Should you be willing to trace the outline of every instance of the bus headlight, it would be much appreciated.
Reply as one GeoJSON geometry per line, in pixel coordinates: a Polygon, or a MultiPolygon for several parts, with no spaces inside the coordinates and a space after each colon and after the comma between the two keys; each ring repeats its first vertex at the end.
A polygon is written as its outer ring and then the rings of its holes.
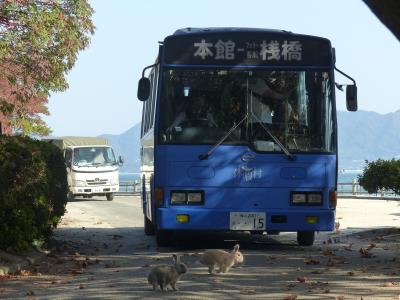
{"type": "Polygon", "coordinates": [[[321,205],[322,203],[322,194],[318,193],[309,193],[308,196],[308,201],[307,199],[308,204],[313,205],[321,205]]]}
{"type": "Polygon", "coordinates": [[[186,204],[186,193],[184,192],[172,192],[171,195],[171,204],[186,204]]]}
{"type": "Polygon", "coordinates": [[[199,205],[204,204],[204,195],[203,191],[172,191],[171,194],[171,199],[170,201],[172,205],[199,205]]]}
{"type": "Polygon", "coordinates": [[[189,204],[199,204],[203,203],[203,194],[200,192],[190,192],[186,195],[188,195],[187,202],[189,204]]]}
{"type": "Polygon", "coordinates": [[[82,187],[87,185],[86,184],[85,181],[79,180],[74,180],[74,182],[73,180],[74,186],[78,187],[82,187]]]}
{"type": "Polygon", "coordinates": [[[323,197],[321,192],[292,192],[291,195],[291,200],[290,198],[291,205],[309,205],[311,206],[322,205],[323,201],[323,197]]]}
{"type": "Polygon", "coordinates": [[[304,193],[292,193],[291,198],[291,203],[294,204],[306,204],[306,194],[304,193]]]}

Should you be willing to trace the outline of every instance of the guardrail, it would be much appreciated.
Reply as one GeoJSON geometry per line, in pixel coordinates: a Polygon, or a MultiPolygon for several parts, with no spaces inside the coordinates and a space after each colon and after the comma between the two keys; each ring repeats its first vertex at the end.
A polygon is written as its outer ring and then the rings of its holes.
{"type": "MultiPolygon", "coordinates": [[[[337,190],[339,198],[364,198],[382,200],[393,200],[400,201],[400,195],[394,193],[393,191],[383,190],[378,193],[370,194],[360,186],[358,182],[355,180],[351,182],[338,183],[337,190]]],[[[139,194],[141,191],[141,184],[139,179],[134,181],[121,181],[119,191],[117,194],[124,194],[122,195],[131,194],[139,194]]]]}
{"type": "Polygon", "coordinates": [[[130,194],[136,194],[140,193],[141,189],[141,185],[140,180],[135,180],[133,181],[120,181],[119,184],[119,192],[116,194],[125,194],[123,195],[130,194]]]}
{"type": "Polygon", "coordinates": [[[354,180],[350,183],[338,183],[337,187],[338,197],[343,198],[364,198],[382,200],[393,200],[400,201],[400,195],[396,194],[390,190],[381,190],[377,193],[370,194],[360,186],[358,180],[354,180]]]}

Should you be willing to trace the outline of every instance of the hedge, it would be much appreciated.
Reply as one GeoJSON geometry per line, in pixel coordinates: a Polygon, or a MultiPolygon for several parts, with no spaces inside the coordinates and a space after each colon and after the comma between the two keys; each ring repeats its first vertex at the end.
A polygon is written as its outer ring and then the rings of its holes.
{"type": "Polygon", "coordinates": [[[67,178],[65,166],[61,151],[54,145],[26,137],[16,136],[12,137],[0,136],[0,249],[20,251],[25,249],[35,240],[41,240],[47,238],[64,213],[67,200],[67,178]]]}
{"type": "Polygon", "coordinates": [[[381,190],[393,190],[396,194],[400,194],[400,160],[395,159],[387,160],[378,159],[378,160],[370,162],[366,161],[367,164],[363,171],[363,175],[359,175],[359,182],[362,187],[370,193],[376,193],[381,190]]]}

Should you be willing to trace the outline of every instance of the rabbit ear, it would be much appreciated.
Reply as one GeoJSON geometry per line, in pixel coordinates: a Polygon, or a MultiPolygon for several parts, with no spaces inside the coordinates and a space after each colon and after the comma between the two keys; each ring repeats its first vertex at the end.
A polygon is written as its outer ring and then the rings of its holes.
{"type": "Polygon", "coordinates": [[[235,245],[233,250],[235,251],[233,252],[238,252],[240,247],[239,244],[237,244],[235,245]]]}

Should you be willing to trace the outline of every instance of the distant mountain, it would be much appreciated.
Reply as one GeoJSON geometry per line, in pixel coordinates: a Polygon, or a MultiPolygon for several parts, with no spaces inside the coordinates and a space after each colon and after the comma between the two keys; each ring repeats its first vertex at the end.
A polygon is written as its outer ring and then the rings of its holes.
{"type": "MultiPolygon", "coordinates": [[[[396,158],[400,158],[400,110],[393,113],[383,114],[379,114],[375,112],[364,111],[352,112],[338,111],[339,165],[339,169],[362,169],[365,164],[365,160],[371,161],[380,158],[387,159],[396,158]]],[[[107,138],[116,151],[117,155],[123,155],[125,162],[121,170],[123,172],[139,172],[140,168],[140,122],[128,130],[119,135],[102,134],[101,137],[107,138]]]]}
{"type": "Polygon", "coordinates": [[[379,158],[385,159],[400,158],[400,110],[395,112],[386,114],[379,114],[375,112],[364,111],[352,112],[338,111],[339,163],[339,168],[353,168],[360,169],[365,165],[364,160],[375,160],[379,158]]]}
{"type": "Polygon", "coordinates": [[[107,139],[110,145],[113,146],[117,156],[120,155],[124,158],[124,164],[120,170],[123,172],[128,173],[135,172],[133,173],[139,172],[140,168],[140,133],[141,127],[140,122],[126,131],[119,135],[103,134],[99,136],[107,139]]]}

